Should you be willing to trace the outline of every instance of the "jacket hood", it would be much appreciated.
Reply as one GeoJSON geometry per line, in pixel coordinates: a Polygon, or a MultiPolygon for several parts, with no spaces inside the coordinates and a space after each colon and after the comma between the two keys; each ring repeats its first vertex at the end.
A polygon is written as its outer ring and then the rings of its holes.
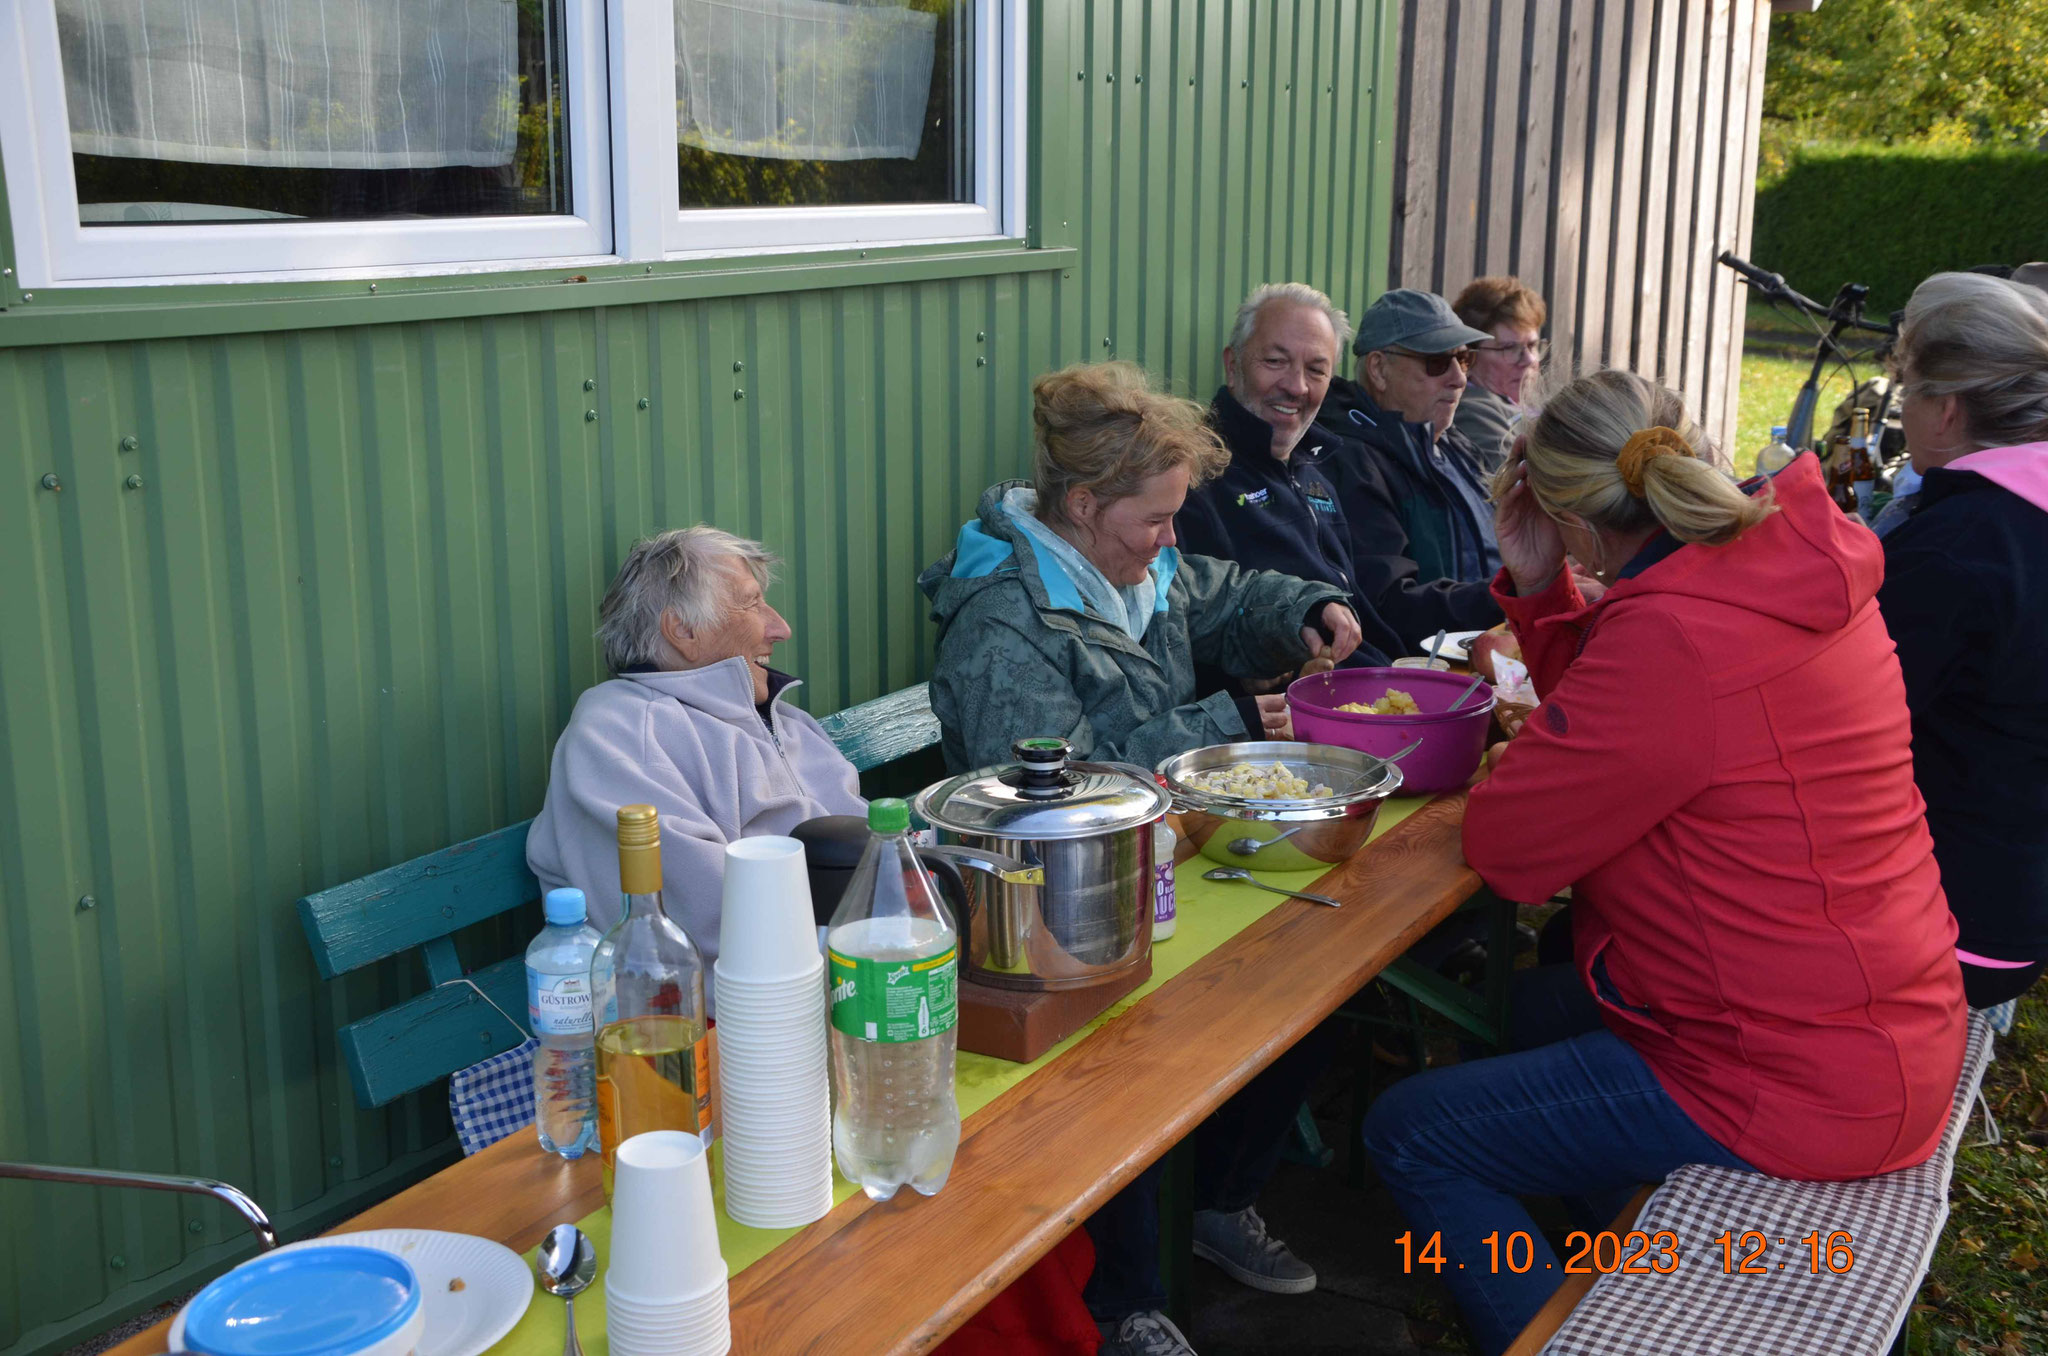
{"type": "Polygon", "coordinates": [[[1980,450],[1951,461],[1944,470],[1973,472],[2017,495],[2040,510],[2048,511],[2048,441],[1980,450]]]}
{"type": "MultiPolygon", "coordinates": [[[[624,673],[618,680],[631,682],[648,691],[680,702],[683,706],[720,720],[759,729],[759,719],[754,697],[754,686],[747,660],[738,656],[695,669],[624,673]]],[[[771,669],[768,674],[771,707],[801,682],[787,674],[771,669]]]]}
{"type": "Polygon", "coordinates": [[[1360,383],[1336,376],[1332,380],[1315,421],[1315,429],[1327,435],[1367,444],[1405,457],[1417,473],[1421,473],[1424,456],[1436,438],[1431,424],[1406,421],[1398,412],[1382,409],[1360,383]]]}
{"type": "MultiPolygon", "coordinates": [[[[1804,453],[1769,482],[1779,509],[1733,542],[1720,546],[1680,547],[1612,586],[1597,608],[1642,592],[1673,594],[1729,604],[1808,631],[1837,631],[1874,598],[1883,577],[1883,547],[1866,526],[1847,517],[1828,497],[1817,458],[1804,453]]],[[[1660,549],[1655,541],[1645,551],[1660,549]]]]}
{"type": "MultiPolygon", "coordinates": [[[[1043,568],[1029,538],[1013,522],[1003,502],[1012,491],[1032,489],[1030,482],[1015,479],[993,485],[980,497],[976,516],[960,528],[954,550],[924,569],[917,583],[932,603],[932,617],[943,627],[972,598],[990,586],[1013,582],[1022,586],[1035,608],[1093,616],[1077,588],[1059,567],[1043,568]]],[[[1176,547],[1164,547],[1151,569],[1155,587],[1155,614],[1169,610],[1169,587],[1180,563],[1176,547]]]]}

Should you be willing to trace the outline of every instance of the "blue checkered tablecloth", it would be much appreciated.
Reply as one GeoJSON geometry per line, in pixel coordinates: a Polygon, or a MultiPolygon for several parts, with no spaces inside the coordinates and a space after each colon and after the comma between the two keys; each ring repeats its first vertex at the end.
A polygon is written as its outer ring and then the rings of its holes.
{"type": "Polygon", "coordinates": [[[492,1056],[450,1076],[449,1105],[465,1157],[472,1155],[510,1134],[533,1123],[535,1118],[533,1068],[533,1056],[540,1043],[531,1037],[521,1045],[492,1056]]]}

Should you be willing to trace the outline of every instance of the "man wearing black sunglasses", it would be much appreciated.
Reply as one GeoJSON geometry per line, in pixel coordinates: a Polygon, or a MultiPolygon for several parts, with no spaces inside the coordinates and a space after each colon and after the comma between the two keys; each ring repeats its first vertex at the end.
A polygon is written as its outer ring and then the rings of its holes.
{"type": "Polygon", "coordinates": [[[1491,336],[1461,322],[1442,296],[1400,288],[1382,295],[1360,318],[1354,349],[1357,381],[1332,380],[1309,440],[1324,443],[1351,539],[1357,591],[1411,648],[1418,648],[1439,629],[1480,629],[1502,618],[1487,589],[1500,564],[1484,467],[1473,447],[1451,425],[1477,345],[1491,336]]]}

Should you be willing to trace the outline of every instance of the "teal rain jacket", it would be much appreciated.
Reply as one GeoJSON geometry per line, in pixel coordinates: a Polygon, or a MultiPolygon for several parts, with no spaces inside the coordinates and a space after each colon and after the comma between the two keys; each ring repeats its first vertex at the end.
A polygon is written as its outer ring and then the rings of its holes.
{"type": "Polygon", "coordinates": [[[1009,482],[989,488],[949,554],[922,572],[918,585],[931,600],[940,635],[931,691],[948,765],[956,772],[1008,761],[1014,739],[1040,735],[1066,738],[1079,758],[1126,761],[1150,768],[1166,757],[1200,746],[1245,739],[1248,732],[1235,700],[1220,691],[1195,699],[1195,664],[1200,661],[1242,678],[1264,678],[1296,667],[1308,657],[1299,632],[1325,601],[1348,602],[1346,590],[1166,548],[1154,564],[1155,612],[1140,641],[1089,607],[1061,569],[1045,566],[1002,506],[1003,495],[1025,482],[1009,482]]]}

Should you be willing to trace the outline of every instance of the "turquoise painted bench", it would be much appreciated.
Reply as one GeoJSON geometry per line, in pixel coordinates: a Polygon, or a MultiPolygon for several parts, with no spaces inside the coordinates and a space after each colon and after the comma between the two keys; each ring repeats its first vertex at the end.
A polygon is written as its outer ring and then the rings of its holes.
{"type": "MultiPolygon", "coordinates": [[[[420,952],[429,986],[426,992],[343,1026],[337,1037],[356,1099],[365,1108],[381,1106],[528,1039],[523,957],[516,955],[471,971],[463,965],[454,937],[461,929],[536,903],[541,890],[525,863],[528,820],[299,899],[296,905],[320,975],[329,980],[409,951],[420,952]]],[[[820,718],[822,726],[861,774],[864,794],[900,794],[937,778],[939,730],[925,683],[820,718]]]]}

